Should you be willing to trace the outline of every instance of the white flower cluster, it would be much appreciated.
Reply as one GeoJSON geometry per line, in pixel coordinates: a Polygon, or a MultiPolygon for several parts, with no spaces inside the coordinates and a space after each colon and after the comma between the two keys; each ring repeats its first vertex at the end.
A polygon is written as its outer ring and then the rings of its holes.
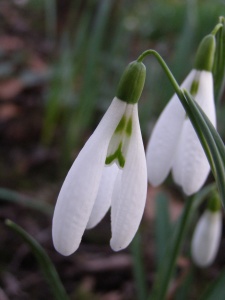
{"type": "MultiPolygon", "coordinates": [[[[57,251],[64,255],[70,255],[78,248],[85,229],[91,228],[98,224],[111,206],[111,220],[112,236],[110,244],[113,250],[117,251],[127,247],[132,240],[139,226],[144,210],[147,192],[147,176],[150,183],[154,186],[160,185],[165,179],[171,170],[175,182],[183,188],[184,193],[190,195],[198,191],[203,185],[210,171],[210,167],[202,147],[189,119],[177,96],[173,96],[161,114],[152,133],[145,156],[138,115],[138,101],[144,85],[145,77],[145,66],[138,60],[128,66],[120,82],[118,91],[116,96],[94,132],[80,152],[67,175],[59,194],[54,213],[53,222],[53,242],[57,251]]],[[[214,126],[216,126],[216,119],[213,90],[213,77],[208,65],[211,69],[211,53],[209,63],[206,68],[202,68],[202,60],[196,65],[201,66],[192,70],[181,86],[190,92],[209,118],[214,126]]],[[[218,234],[214,234],[216,230],[220,232],[219,216],[207,214],[202,217],[197,228],[193,244],[193,254],[196,260],[202,263],[198,255],[198,243],[202,240],[202,261],[210,262],[214,256],[214,250],[207,254],[204,252],[211,240],[218,244],[218,234]],[[205,234],[206,223],[210,220],[212,229],[209,233],[205,234]],[[204,239],[207,234],[208,239],[204,239]]]]}

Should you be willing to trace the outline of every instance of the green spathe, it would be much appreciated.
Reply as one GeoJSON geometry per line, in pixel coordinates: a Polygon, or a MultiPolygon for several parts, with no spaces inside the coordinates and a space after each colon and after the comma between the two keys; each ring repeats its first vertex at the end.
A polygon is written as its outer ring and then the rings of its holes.
{"type": "Polygon", "coordinates": [[[208,71],[212,71],[214,60],[215,51],[216,47],[216,43],[215,36],[211,34],[205,36],[201,42],[198,48],[194,65],[195,69],[202,71],[203,70],[208,71]]]}
{"type": "Polygon", "coordinates": [[[141,95],[144,86],[146,74],[146,68],[144,64],[142,62],[134,61],[129,64],[125,70],[120,80],[116,94],[117,98],[130,104],[134,104],[137,103],[141,95]]]}
{"type": "Polygon", "coordinates": [[[214,192],[209,199],[207,205],[207,209],[211,211],[213,213],[214,213],[221,210],[221,202],[219,196],[217,192],[214,192]]]}

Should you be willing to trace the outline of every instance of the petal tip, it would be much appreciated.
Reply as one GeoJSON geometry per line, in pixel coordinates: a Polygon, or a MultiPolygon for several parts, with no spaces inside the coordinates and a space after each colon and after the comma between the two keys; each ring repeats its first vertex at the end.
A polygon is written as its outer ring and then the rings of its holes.
{"type": "Polygon", "coordinates": [[[53,239],[53,243],[55,250],[59,253],[64,256],[68,256],[72,254],[76,251],[78,247],[74,248],[75,247],[71,247],[71,245],[66,245],[61,243],[61,242],[59,243],[53,239]]]}
{"type": "Polygon", "coordinates": [[[111,247],[113,251],[117,252],[123,250],[125,248],[127,247],[121,244],[117,242],[119,241],[115,241],[115,239],[111,238],[110,243],[110,247],[111,247]]]}

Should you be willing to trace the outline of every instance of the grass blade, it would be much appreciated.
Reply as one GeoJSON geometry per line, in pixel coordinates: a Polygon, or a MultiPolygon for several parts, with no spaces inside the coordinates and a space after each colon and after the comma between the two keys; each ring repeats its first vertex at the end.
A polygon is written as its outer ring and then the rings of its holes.
{"type": "Polygon", "coordinates": [[[40,267],[43,272],[48,283],[51,288],[53,293],[56,300],[67,300],[69,299],[62,284],[57,272],[52,262],[49,257],[45,251],[38,242],[19,226],[10,220],[8,218],[5,222],[5,224],[23,239],[25,243],[29,246],[32,252],[35,256],[38,262],[40,267]]]}
{"type": "Polygon", "coordinates": [[[142,254],[143,254],[141,250],[142,249],[141,244],[141,236],[139,232],[138,232],[134,238],[131,244],[131,250],[133,261],[133,271],[136,284],[137,292],[137,299],[142,300],[146,300],[147,296],[146,276],[145,275],[143,259],[142,254]]]}
{"type": "Polygon", "coordinates": [[[17,192],[4,188],[0,188],[0,201],[4,201],[13,203],[27,207],[41,212],[46,214],[50,216],[52,216],[53,212],[53,207],[49,204],[45,202],[27,197],[17,192]]]}
{"type": "Polygon", "coordinates": [[[224,299],[224,294],[225,276],[225,270],[223,270],[217,279],[210,284],[202,295],[199,299],[200,300],[209,300],[220,299],[224,299]]]}
{"type": "Polygon", "coordinates": [[[170,238],[171,230],[171,226],[169,214],[169,206],[168,204],[169,200],[164,193],[159,193],[156,197],[156,224],[155,228],[156,232],[156,244],[157,262],[158,268],[163,261],[163,260],[165,253],[165,249],[166,249],[165,245],[167,245],[170,238]]]}

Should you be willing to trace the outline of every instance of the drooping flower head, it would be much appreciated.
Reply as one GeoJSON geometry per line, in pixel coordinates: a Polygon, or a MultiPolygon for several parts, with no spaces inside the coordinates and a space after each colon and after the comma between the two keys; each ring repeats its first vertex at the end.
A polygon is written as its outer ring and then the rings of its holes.
{"type": "Polygon", "coordinates": [[[126,247],[132,240],[137,230],[142,217],[145,205],[147,189],[147,173],[145,156],[138,116],[138,110],[137,103],[141,94],[145,80],[145,67],[141,62],[135,61],[129,64],[122,77],[119,84],[116,96],[94,132],[88,140],[78,155],[67,175],[58,197],[54,212],[52,234],[53,232],[53,242],[57,251],[64,255],[70,255],[78,248],[85,229],[94,227],[104,216],[111,205],[111,223],[112,231],[111,246],[113,250],[117,251],[126,247]]]}
{"type": "Polygon", "coordinates": [[[217,197],[211,199],[207,208],[200,218],[196,226],[193,237],[191,247],[191,252],[192,258],[195,264],[200,267],[206,267],[210,265],[214,260],[217,254],[222,234],[222,215],[220,201],[217,197]]]}
{"type": "MultiPolygon", "coordinates": [[[[147,159],[148,178],[150,183],[154,186],[160,185],[166,178],[171,170],[175,182],[182,187],[184,192],[188,195],[195,193],[202,187],[210,171],[210,167],[203,149],[192,125],[185,112],[179,100],[177,94],[173,96],[161,114],[154,128],[148,144],[146,153],[147,159]]],[[[216,119],[214,99],[212,70],[215,51],[215,39],[214,35],[210,34],[203,39],[197,52],[194,68],[189,74],[182,84],[181,87],[190,92],[196,101],[201,107],[209,118],[213,125],[216,126],[216,119]]]]}

